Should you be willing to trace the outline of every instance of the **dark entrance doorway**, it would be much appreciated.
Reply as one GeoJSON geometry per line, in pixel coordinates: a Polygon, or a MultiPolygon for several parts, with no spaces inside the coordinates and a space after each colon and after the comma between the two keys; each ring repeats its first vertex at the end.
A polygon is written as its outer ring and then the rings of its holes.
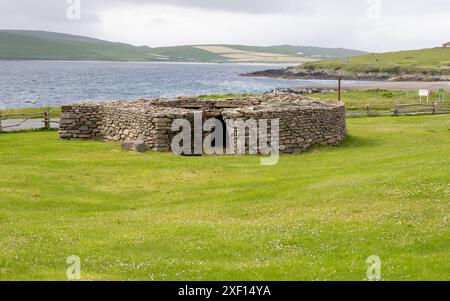
{"type": "Polygon", "coordinates": [[[227,147],[229,146],[228,137],[228,130],[224,119],[222,115],[216,117],[217,121],[221,124],[222,129],[221,134],[221,139],[219,139],[219,141],[214,140],[213,145],[215,147],[217,147],[223,149],[223,154],[226,154],[227,147]]]}

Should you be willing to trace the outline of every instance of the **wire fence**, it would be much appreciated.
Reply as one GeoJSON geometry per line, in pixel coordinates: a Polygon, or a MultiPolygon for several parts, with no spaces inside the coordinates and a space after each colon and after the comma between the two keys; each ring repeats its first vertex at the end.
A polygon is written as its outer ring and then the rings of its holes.
{"type": "Polygon", "coordinates": [[[0,110],[0,132],[4,131],[8,131],[30,129],[51,129],[53,124],[59,125],[59,117],[50,111],[46,110],[41,113],[23,113],[7,114],[3,114],[0,110]]]}
{"type": "MultiPolygon", "coordinates": [[[[450,102],[417,103],[403,104],[399,102],[395,102],[394,108],[392,104],[370,104],[363,106],[350,106],[346,108],[346,117],[365,117],[388,116],[402,116],[409,115],[432,114],[450,114],[450,102]]],[[[42,112],[28,113],[2,114],[0,110],[0,132],[5,132],[32,129],[44,129],[59,128],[59,113],[46,110],[42,112]]]]}
{"type": "Polygon", "coordinates": [[[380,104],[360,106],[354,106],[346,108],[346,113],[347,117],[364,117],[387,116],[396,116],[428,114],[445,114],[450,113],[450,102],[419,103],[414,103],[404,104],[397,101],[394,106],[391,104],[380,104]]]}

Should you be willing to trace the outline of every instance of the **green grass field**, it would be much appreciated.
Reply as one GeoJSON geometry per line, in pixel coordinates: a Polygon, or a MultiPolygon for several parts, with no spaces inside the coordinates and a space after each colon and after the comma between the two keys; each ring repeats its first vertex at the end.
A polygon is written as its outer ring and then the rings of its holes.
{"type": "Polygon", "coordinates": [[[3,118],[9,118],[7,119],[16,118],[42,117],[44,112],[48,111],[51,117],[59,117],[61,113],[61,107],[59,106],[48,106],[46,107],[28,107],[22,108],[6,109],[0,110],[0,113],[3,118]],[[29,115],[34,115],[32,116],[29,115]]]}
{"type": "Polygon", "coordinates": [[[239,156],[180,157],[167,153],[136,153],[121,151],[119,144],[96,141],[60,141],[55,131],[0,134],[0,280],[66,280],[67,256],[76,255],[81,258],[81,277],[85,280],[365,280],[368,256],[377,255],[382,259],[382,276],[384,280],[450,280],[450,230],[449,223],[450,201],[450,115],[435,116],[360,118],[348,120],[349,138],[340,147],[319,147],[305,154],[281,156],[278,166],[260,166],[258,156],[239,156]]]}
{"type": "MultiPolygon", "coordinates": [[[[378,109],[383,110],[392,109],[397,101],[404,103],[412,103],[419,102],[419,97],[417,91],[389,91],[381,89],[371,89],[373,90],[353,91],[346,91],[342,93],[342,99],[349,110],[358,109],[365,109],[367,104],[371,105],[374,110],[378,109]]],[[[43,111],[48,110],[51,114],[52,117],[59,117],[61,111],[61,107],[32,107],[28,108],[23,108],[0,110],[0,112],[4,117],[11,114],[42,114],[43,111]]],[[[201,95],[197,97],[200,99],[212,99],[235,98],[246,96],[251,96],[257,94],[214,94],[212,95],[201,95]]],[[[308,95],[307,96],[324,100],[337,100],[337,93],[316,93],[318,94],[308,95]]],[[[445,104],[441,105],[444,107],[449,107],[450,96],[450,92],[447,92],[444,96],[445,104]]],[[[433,102],[438,101],[438,93],[433,93],[430,97],[430,103],[433,102]]]]}
{"type": "Polygon", "coordinates": [[[397,74],[404,72],[405,73],[445,74],[450,75],[450,49],[446,48],[435,48],[429,49],[392,52],[388,53],[372,54],[352,57],[345,60],[338,60],[314,62],[299,66],[298,68],[305,69],[321,69],[340,70],[352,72],[385,72],[397,74]]]}
{"type": "MultiPolygon", "coordinates": [[[[369,90],[362,90],[346,91],[341,94],[342,100],[346,105],[347,110],[362,108],[362,109],[369,105],[371,105],[373,109],[392,109],[397,101],[404,104],[419,103],[420,99],[417,91],[390,91],[382,89],[373,89],[369,90]]],[[[311,97],[318,98],[324,100],[337,100],[337,93],[319,93],[317,94],[311,95],[311,97]]],[[[449,107],[450,97],[450,92],[446,92],[444,95],[444,103],[440,105],[443,107],[449,107]]],[[[437,92],[433,92],[429,99],[430,104],[439,101],[439,96],[437,92]]],[[[423,102],[425,103],[427,99],[423,98],[423,102]]]]}

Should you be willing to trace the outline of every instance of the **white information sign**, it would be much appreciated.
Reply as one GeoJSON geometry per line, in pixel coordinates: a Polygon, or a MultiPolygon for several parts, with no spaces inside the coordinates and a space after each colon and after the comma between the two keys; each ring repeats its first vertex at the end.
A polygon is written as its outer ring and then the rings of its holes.
{"type": "Polygon", "coordinates": [[[428,90],[419,90],[419,96],[426,97],[430,96],[430,91],[428,90]]]}
{"type": "Polygon", "coordinates": [[[427,104],[429,101],[429,97],[431,93],[429,90],[428,90],[423,89],[419,90],[420,101],[422,104],[422,97],[426,97],[427,99],[427,104]]]}

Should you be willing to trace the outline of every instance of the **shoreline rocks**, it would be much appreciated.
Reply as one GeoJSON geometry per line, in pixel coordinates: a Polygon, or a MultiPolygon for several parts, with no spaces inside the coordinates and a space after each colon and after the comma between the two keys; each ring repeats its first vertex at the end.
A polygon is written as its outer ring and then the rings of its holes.
{"type": "Polygon", "coordinates": [[[424,81],[429,82],[450,81],[450,75],[437,74],[405,73],[398,74],[386,72],[352,72],[336,70],[320,69],[310,69],[293,67],[282,69],[272,69],[243,74],[240,76],[255,77],[269,77],[289,79],[328,80],[335,80],[340,77],[344,80],[371,81],[395,81],[399,82],[424,81]]]}
{"type": "Polygon", "coordinates": [[[277,88],[269,91],[264,94],[286,93],[296,94],[303,95],[311,94],[330,93],[335,93],[336,91],[335,89],[323,88],[308,88],[296,87],[293,87],[289,88],[277,88]]]}

